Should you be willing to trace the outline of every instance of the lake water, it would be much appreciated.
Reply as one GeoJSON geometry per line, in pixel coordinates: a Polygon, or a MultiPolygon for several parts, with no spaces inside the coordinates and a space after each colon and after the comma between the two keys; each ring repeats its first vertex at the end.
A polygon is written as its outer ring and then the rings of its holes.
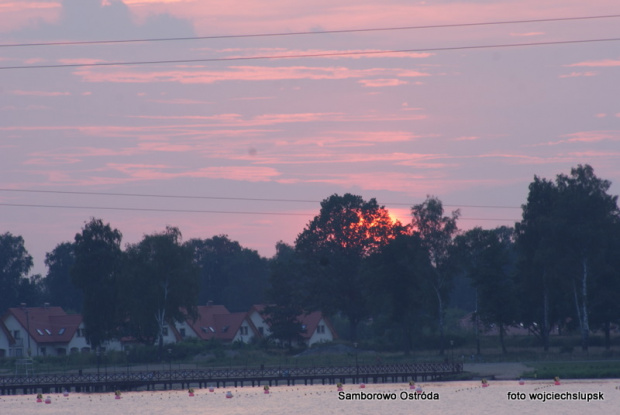
{"type": "Polygon", "coordinates": [[[67,398],[60,394],[49,394],[52,404],[37,403],[35,395],[0,396],[0,415],[78,414],[95,415],[123,414],[176,415],[211,414],[224,415],[260,415],[289,414],[318,415],[341,414],[415,414],[436,415],[453,414],[464,415],[495,414],[553,414],[570,415],[593,414],[620,414],[620,380],[568,380],[557,386],[551,381],[537,380],[520,385],[515,381],[490,381],[489,387],[482,388],[478,381],[420,383],[426,396],[438,399],[432,400],[415,399],[416,394],[405,384],[368,384],[363,389],[356,385],[344,385],[342,394],[337,393],[335,385],[293,386],[272,386],[269,394],[265,394],[261,387],[220,388],[211,393],[206,389],[195,389],[195,397],[189,397],[187,391],[127,392],[122,394],[122,399],[116,400],[113,393],[99,394],[71,393],[67,398]],[[355,392],[360,399],[362,391],[366,399],[348,400],[355,392]],[[233,398],[225,398],[228,390],[233,394],[233,398]],[[377,399],[376,393],[387,399],[377,399]],[[546,397],[553,400],[542,401],[546,397]]]}

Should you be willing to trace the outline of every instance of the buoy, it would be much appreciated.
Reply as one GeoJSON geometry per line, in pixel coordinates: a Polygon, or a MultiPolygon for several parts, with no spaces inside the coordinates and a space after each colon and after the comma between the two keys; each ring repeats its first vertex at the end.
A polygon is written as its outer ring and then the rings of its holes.
{"type": "Polygon", "coordinates": [[[229,391],[227,392],[226,393],[226,398],[232,398],[233,396],[231,392],[229,391]]]}
{"type": "Polygon", "coordinates": [[[121,398],[121,396],[119,395],[115,395],[115,399],[120,400],[121,398]]]}
{"type": "Polygon", "coordinates": [[[214,387],[212,386],[209,387],[209,392],[214,392],[214,387]]]}
{"type": "Polygon", "coordinates": [[[417,394],[421,394],[422,393],[422,389],[421,386],[417,386],[416,391],[417,394]]]}
{"type": "Polygon", "coordinates": [[[525,383],[523,379],[520,379],[519,381],[519,385],[524,385],[525,383]]]}
{"type": "Polygon", "coordinates": [[[360,384],[359,388],[360,387],[361,388],[365,388],[365,384],[364,383],[360,384]]]}
{"type": "Polygon", "coordinates": [[[48,396],[45,400],[45,404],[51,404],[52,400],[51,402],[51,397],[48,396]]]}
{"type": "Polygon", "coordinates": [[[66,397],[70,396],[69,395],[69,392],[66,390],[63,391],[63,396],[66,397]]]}

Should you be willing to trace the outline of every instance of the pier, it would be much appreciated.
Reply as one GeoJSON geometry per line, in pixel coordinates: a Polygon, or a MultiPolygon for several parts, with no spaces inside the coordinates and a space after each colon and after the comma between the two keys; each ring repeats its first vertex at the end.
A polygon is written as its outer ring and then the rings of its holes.
{"type": "Polygon", "coordinates": [[[102,392],[120,390],[149,390],[197,387],[202,388],[209,387],[242,386],[311,384],[360,383],[390,383],[434,380],[461,373],[463,369],[462,363],[442,362],[444,363],[426,363],[367,365],[335,367],[253,368],[211,368],[207,369],[138,371],[103,374],[98,373],[76,374],[49,374],[0,377],[0,395],[47,393],[60,393],[65,390],[79,392],[102,392]]]}

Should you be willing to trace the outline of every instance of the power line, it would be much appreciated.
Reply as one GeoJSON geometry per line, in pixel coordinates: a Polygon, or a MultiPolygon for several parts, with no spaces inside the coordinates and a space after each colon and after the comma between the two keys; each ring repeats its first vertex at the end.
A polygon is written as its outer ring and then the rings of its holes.
{"type": "MultiPolygon", "coordinates": [[[[218,214],[231,214],[254,215],[291,216],[311,216],[315,214],[311,213],[277,212],[243,211],[210,210],[176,209],[150,208],[113,207],[93,206],[58,205],[23,204],[0,203],[0,206],[13,207],[41,208],[56,209],[81,209],[104,210],[126,211],[143,212],[155,212],[178,213],[195,213],[218,214]]],[[[470,218],[463,217],[459,218],[465,220],[488,221],[497,221],[516,222],[512,219],[498,218],[470,218]]]]}
{"type": "MultiPolygon", "coordinates": [[[[102,196],[137,197],[180,199],[219,200],[273,202],[310,203],[316,204],[322,202],[317,200],[301,199],[265,198],[231,197],[217,196],[176,195],[154,194],[127,193],[105,192],[66,191],[50,190],[16,189],[0,188],[0,192],[38,193],[47,194],[85,195],[102,196]]],[[[443,206],[448,207],[479,208],[508,209],[521,209],[520,206],[475,205],[469,205],[443,204],[443,206]]],[[[388,202],[384,205],[412,206],[412,203],[395,202],[388,202]]]]}
{"type": "Polygon", "coordinates": [[[434,48],[370,51],[332,52],[306,54],[288,55],[270,55],[243,57],[214,58],[168,60],[138,61],[129,61],[86,63],[64,64],[37,65],[17,66],[1,66],[0,70],[23,69],[40,69],[63,68],[88,67],[117,66],[140,65],[167,64],[192,63],[259,60],[278,59],[308,58],[327,57],[371,55],[403,53],[413,53],[479,49],[521,47],[558,45],[565,44],[583,44],[588,43],[620,41],[620,38],[600,38],[596,39],[589,39],[524,43],[463,46],[434,48]]]}
{"type": "Polygon", "coordinates": [[[91,206],[57,205],[24,204],[23,204],[0,203],[0,206],[15,207],[44,208],[73,209],[113,210],[122,211],[155,212],[184,213],[197,213],[220,214],[270,215],[287,216],[307,216],[311,214],[287,212],[267,212],[243,211],[204,210],[182,209],[145,208],[117,207],[91,206]]]}
{"type": "Polygon", "coordinates": [[[0,47],[21,47],[44,46],[90,45],[99,44],[116,44],[146,42],[180,41],[199,40],[232,39],[240,38],[273,37],[311,35],[334,34],[387,31],[445,28],[464,27],[532,23],[568,21],[614,18],[620,17],[619,13],[610,15],[584,16],[558,18],[532,19],[520,20],[500,21],[482,22],[409,26],[373,28],[329,30],[319,31],[284,32],[252,34],[222,35],[183,37],[109,40],[79,41],[53,42],[26,43],[0,44],[0,47]]]}

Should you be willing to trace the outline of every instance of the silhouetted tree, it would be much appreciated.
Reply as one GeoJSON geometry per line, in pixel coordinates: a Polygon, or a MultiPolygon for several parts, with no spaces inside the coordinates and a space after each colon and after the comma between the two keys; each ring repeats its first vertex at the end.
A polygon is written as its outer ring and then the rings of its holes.
{"type": "Polygon", "coordinates": [[[117,283],[121,268],[121,262],[122,252],[120,247],[122,236],[121,232],[111,228],[109,224],[104,224],[101,219],[92,218],[75,237],[74,249],[75,257],[75,262],[71,272],[73,282],[82,291],[84,300],[82,310],[82,314],[86,330],[86,337],[93,348],[99,348],[103,342],[116,336],[120,322],[118,318],[118,306],[117,283]]]}
{"type": "Polygon", "coordinates": [[[28,276],[27,275],[33,265],[33,259],[29,254],[25,247],[23,238],[20,236],[15,236],[8,232],[0,235],[0,312],[3,312],[10,307],[18,306],[21,301],[19,298],[21,281],[28,276]]]}
{"type": "Polygon", "coordinates": [[[312,297],[316,302],[313,308],[320,309],[328,314],[339,311],[348,319],[351,339],[356,340],[356,329],[361,320],[369,316],[368,302],[363,290],[364,283],[362,269],[363,260],[386,244],[402,231],[402,225],[393,222],[385,208],[378,205],[375,199],[364,201],[361,196],[347,194],[343,196],[333,195],[321,202],[321,211],[296,238],[295,247],[307,263],[309,289],[312,297]]]}
{"type": "Polygon", "coordinates": [[[422,204],[415,205],[411,208],[412,218],[412,232],[421,239],[423,247],[428,251],[431,264],[430,282],[435,295],[438,318],[438,329],[440,337],[440,355],[445,352],[445,338],[444,334],[446,301],[452,278],[455,272],[454,263],[450,259],[449,250],[458,231],[457,220],[460,215],[458,210],[452,212],[451,216],[444,216],[444,210],[441,201],[435,197],[428,196],[422,204]]]}

